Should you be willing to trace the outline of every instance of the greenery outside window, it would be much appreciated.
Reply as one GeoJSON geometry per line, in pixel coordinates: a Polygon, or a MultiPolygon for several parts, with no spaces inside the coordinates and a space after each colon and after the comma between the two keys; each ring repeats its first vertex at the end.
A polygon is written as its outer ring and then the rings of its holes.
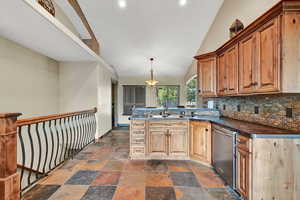
{"type": "Polygon", "coordinates": [[[190,106],[196,106],[197,104],[197,77],[194,77],[194,78],[187,82],[187,88],[186,93],[187,91],[187,105],[190,106]]]}
{"type": "Polygon", "coordinates": [[[178,86],[157,86],[157,90],[156,88],[157,94],[157,98],[158,104],[159,106],[174,107],[178,106],[179,104],[180,87],[178,86]]]}

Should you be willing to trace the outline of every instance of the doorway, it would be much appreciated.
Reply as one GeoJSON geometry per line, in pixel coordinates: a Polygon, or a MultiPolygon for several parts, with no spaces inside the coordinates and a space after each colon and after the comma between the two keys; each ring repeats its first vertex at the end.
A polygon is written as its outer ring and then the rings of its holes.
{"type": "Polygon", "coordinates": [[[118,83],[113,81],[112,80],[112,85],[111,89],[112,89],[111,93],[112,97],[111,96],[112,102],[112,120],[111,118],[112,122],[112,126],[113,128],[117,126],[117,99],[118,83]]]}

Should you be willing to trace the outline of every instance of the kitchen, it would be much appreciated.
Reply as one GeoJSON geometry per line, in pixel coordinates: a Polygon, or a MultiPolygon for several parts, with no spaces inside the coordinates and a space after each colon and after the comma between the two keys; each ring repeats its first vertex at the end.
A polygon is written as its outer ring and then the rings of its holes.
{"type": "Polygon", "coordinates": [[[295,199],[299,198],[300,162],[297,156],[300,150],[299,122],[294,119],[299,103],[299,73],[298,46],[299,37],[300,1],[281,1],[247,26],[215,51],[196,56],[198,76],[198,94],[202,99],[205,108],[135,108],[131,117],[130,132],[130,159],[150,159],[193,160],[212,167],[234,191],[246,200],[265,199],[295,199]],[[283,112],[281,108],[288,105],[283,112]]]}
{"type": "Polygon", "coordinates": [[[0,199],[57,200],[63,199],[82,200],[92,199],[111,200],[294,200],[300,199],[300,49],[300,0],[150,0],[89,0],[9,0],[0,9],[0,48],[0,85],[1,89],[0,114],[0,199]]]}

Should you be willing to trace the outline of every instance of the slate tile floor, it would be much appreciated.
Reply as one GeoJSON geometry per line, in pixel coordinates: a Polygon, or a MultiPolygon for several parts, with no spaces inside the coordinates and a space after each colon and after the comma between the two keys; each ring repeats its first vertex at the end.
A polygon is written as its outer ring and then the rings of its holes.
{"type": "Polygon", "coordinates": [[[140,160],[134,161],[128,159],[129,151],[129,133],[128,129],[120,129],[112,131],[106,136],[94,144],[91,144],[73,159],[67,162],[61,167],[53,172],[46,178],[41,181],[31,190],[24,195],[23,199],[28,200],[128,200],[235,200],[235,199],[212,169],[191,161],[161,161],[157,160],[149,161],[140,160]]]}

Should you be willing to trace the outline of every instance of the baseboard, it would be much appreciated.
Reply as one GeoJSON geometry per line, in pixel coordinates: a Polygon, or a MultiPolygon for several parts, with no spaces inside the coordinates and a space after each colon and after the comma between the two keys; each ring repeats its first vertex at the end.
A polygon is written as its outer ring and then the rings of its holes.
{"type": "Polygon", "coordinates": [[[119,123],[118,122],[117,127],[129,127],[129,124],[125,124],[119,123]]]}

